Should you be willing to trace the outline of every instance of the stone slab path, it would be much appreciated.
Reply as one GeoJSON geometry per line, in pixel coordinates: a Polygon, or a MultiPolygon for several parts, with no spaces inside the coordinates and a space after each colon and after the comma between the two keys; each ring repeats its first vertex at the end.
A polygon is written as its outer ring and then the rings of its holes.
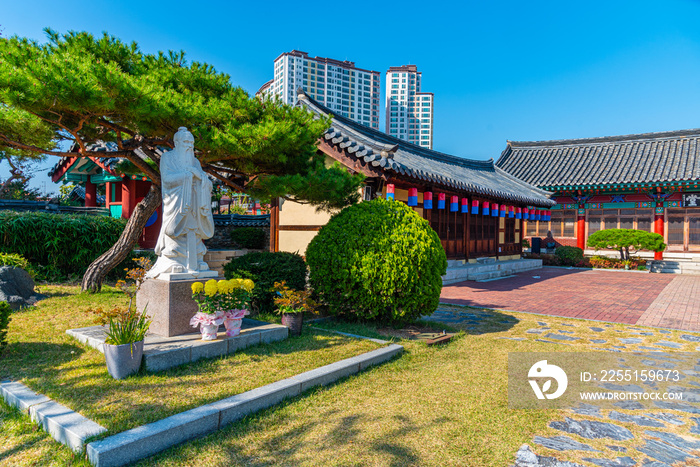
{"type": "Polygon", "coordinates": [[[457,283],[443,287],[440,302],[469,306],[556,316],[679,329],[690,331],[700,331],[700,275],[690,275],[650,274],[631,271],[588,270],[545,267],[539,270],[519,273],[514,277],[496,281],[479,283],[471,281],[457,283]]]}

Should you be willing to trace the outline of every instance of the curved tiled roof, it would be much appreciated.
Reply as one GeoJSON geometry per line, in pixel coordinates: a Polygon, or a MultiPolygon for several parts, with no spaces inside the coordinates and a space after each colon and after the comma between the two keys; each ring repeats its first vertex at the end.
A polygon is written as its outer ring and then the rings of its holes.
{"type": "Polygon", "coordinates": [[[332,116],[331,126],[323,136],[330,144],[367,163],[382,170],[418,180],[470,193],[511,201],[546,207],[554,205],[554,201],[550,200],[547,193],[510,175],[494,165],[493,160],[483,161],[470,160],[445,154],[415,145],[370,128],[344,117],[334,115],[332,111],[314,100],[301,90],[298,90],[299,103],[317,115],[332,116]]]}
{"type": "Polygon", "coordinates": [[[700,180],[700,129],[687,130],[584,139],[523,142],[510,142],[495,165],[515,176],[539,187],[552,187],[576,185],[593,185],[700,180]]]}

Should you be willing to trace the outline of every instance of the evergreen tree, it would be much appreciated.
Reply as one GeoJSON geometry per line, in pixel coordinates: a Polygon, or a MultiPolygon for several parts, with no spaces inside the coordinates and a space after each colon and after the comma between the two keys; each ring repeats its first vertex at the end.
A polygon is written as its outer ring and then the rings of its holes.
{"type": "Polygon", "coordinates": [[[339,208],[358,200],[361,177],[351,175],[340,166],[324,166],[324,157],[316,149],[316,142],[329,125],[327,119],[316,119],[303,109],[252,98],[242,89],[232,85],[229,76],[218,72],[208,64],[187,61],[183,52],[148,54],[141,52],[136,43],[128,44],[106,34],[98,38],[84,32],[71,32],[61,35],[47,28],[48,42],[43,44],[21,37],[0,39],[0,150],[20,151],[24,154],[46,154],[75,158],[76,153],[60,151],[63,142],[77,145],[80,157],[106,155],[92,152],[87,148],[97,140],[116,142],[119,150],[109,155],[122,158],[153,181],[150,191],[135,209],[119,241],[91,265],[83,278],[83,290],[97,291],[108,271],[124,259],[138,238],[147,220],[161,202],[158,148],[174,148],[172,137],[180,126],[188,127],[195,137],[195,152],[205,171],[232,189],[253,194],[263,200],[282,195],[324,208],[339,208]]]}

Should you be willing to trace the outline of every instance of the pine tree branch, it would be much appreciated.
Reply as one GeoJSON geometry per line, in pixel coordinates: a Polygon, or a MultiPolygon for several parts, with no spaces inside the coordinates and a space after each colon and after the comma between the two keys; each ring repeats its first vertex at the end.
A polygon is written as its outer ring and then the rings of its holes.
{"type": "Polygon", "coordinates": [[[207,173],[219,180],[227,186],[232,189],[240,193],[245,193],[245,189],[239,185],[227,178],[218,173],[216,167],[211,166],[207,164],[203,164],[202,169],[207,173]]]}
{"type": "Polygon", "coordinates": [[[74,152],[56,151],[50,150],[32,145],[24,144],[10,139],[6,136],[0,133],[0,141],[5,145],[14,149],[28,151],[33,153],[51,155],[61,157],[104,157],[107,155],[110,157],[126,157],[133,151],[129,150],[116,151],[107,153],[94,151],[74,152]]]}

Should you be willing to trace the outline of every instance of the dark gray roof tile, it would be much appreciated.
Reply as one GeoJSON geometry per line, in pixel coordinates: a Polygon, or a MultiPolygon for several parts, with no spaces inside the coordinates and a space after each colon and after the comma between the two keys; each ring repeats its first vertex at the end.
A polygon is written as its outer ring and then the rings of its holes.
{"type": "Polygon", "coordinates": [[[697,150],[700,137],[700,129],[583,139],[523,142],[509,141],[496,166],[533,185],[541,187],[628,183],[641,183],[692,180],[700,180],[700,155],[697,150]]]}
{"type": "Polygon", "coordinates": [[[457,157],[430,150],[396,138],[362,125],[343,117],[334,115],[331,110],[318,103],[301,90],[298,93],[299,103],[315,114],[332,117],[332,122],[324,137],[330,143],[338,146],[356,157],[360,158],[376,167],[418,180],[469,193],[541,207],[550,207],[556,203],[548,197],[547,193],[505,172],[494,165],[493,160],[479,161],[457,157]]]}

